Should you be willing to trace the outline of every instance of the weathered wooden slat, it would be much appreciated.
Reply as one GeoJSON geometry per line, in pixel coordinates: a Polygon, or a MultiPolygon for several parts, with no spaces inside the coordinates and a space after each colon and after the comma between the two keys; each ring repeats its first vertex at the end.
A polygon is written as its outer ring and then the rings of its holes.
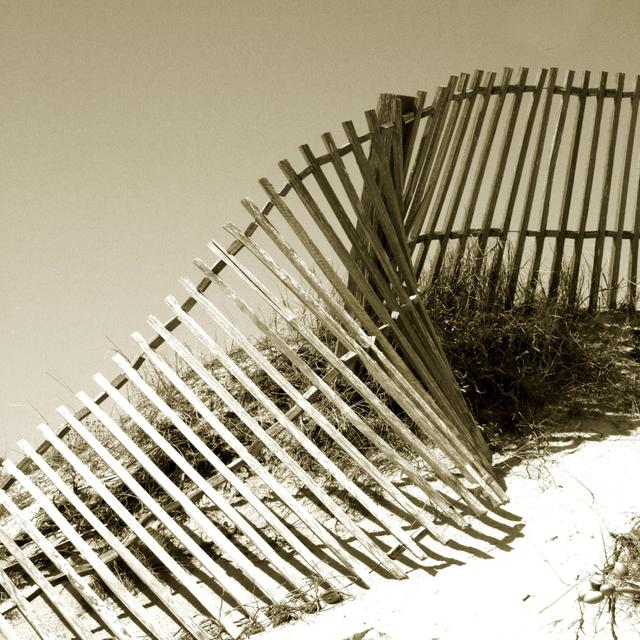
{"type": "MultiPolygon", "coordinates": [[[[330,205],[335,216],[351,242],[353,251],[362,256],[378,292],[392,309],[395,305],[395,300],[407,306],[409,313],[407,320],[399,334],[399,338],[410,338],[415,353],[420,353],[428,342],[415,331],[422,325],[418,316],[413,322],[409,316],[413,317],[415,309],[409,302],[409,297],[380,239],[371,225],[363,221],[360,225],[360,231],[364,233],[368,246],[363,243],[363,235],[352,224],[331,186],[326,179],[321,167],[317,164],[310,150],[306,148],[303,153],[311,167],[321,189],[330,205]],[[369,247],[376,260],[374,265],[368,255],[369,247]],[[384,273],[379,272],[381,267],[384,273]]],[[[363,208],[347,173],[339,158],[335,156],[334,161],[336,170],[351,203],[359,218],[361,218],[363,208]]],[[[325,140],[330,150],[333,146],[332,138],[327,135],[325,140]]],[[[428,383],[430,388],[438,391],[432,378],[428,383]]],[[[368,298],[368,302],[379,312],[376,302],[368,298]]],[[[419,371],[424,362],[418,362],[417,366],[419,371]]],[[[427,363],[434,359],[430,355],[426,359],[427,363]]],[[[256,209],[249,204],[251,212],[256,209]]],[[[442,406],[448,406],[446,399],[442,406]]],[[[444,398],[440,397],[438,401],[442,402],[444,398]]],[[[449,398],[455,394],[448,393],[449,398]]],[[[265,230],[269,236],[269,230],[265,230]]],[[[394,327],[398,324],[393,322],[394,327]]]]}
{"type": "MultiPolygon", "coordinates": [[[[69,486],[39,454],[23,439],[18,443],[23,452],[29,457],[44,474],[51,483],[85,519],[93,528],[118,554],[148,589],[157,597],[159,602],[184,629],[200,640],[207,640],[208,636],[193,619],[193,611],[189,611],[173,595],[168,587],[157,579],[93,513],[69,486]]],[[[50,595],[48,590],[44,590],[45,594],[50,595]]],[[[87,637],[93,637],[90,633],[87,637]]]]}
{"type": "MultiPolygon", "coordinates": [[[[438,225],[451,182],[457,167],[458,159],[465,137],[466,132],[470,121],[475,101],[479,93],[483,72],[476,69],[471,80],[471,89],[469,98],[462,102],[459,119],[452,137],[452,144],[450,152],[443,167],[443,173],[435,194],[434,204],[429,217],[425,217],[425,223],[428,219],[427,229],[429,233],[435,231],[438,225]]],[[[429,249],[429,243],[423,243],[418,254],[415,264],[416,273],[422,273],[429,249]]]]}
{"type": "MultiPolygon", "coordinates": [[[[132,636],[118,619],[116,613],[98,596],[85,579],[77,574],[72,566],[51,544],[35,525],[24,517],[21,511],[4,491],[0,489],[0,502],[9,512],[22,528],[38,545],[58,570],[65,574],[70,583],[95,613],[104,625],[118,637],[127,640],[133,640],[132,636]]],[[[23,475],[11,461],[5,460],[2,465],[20,481],[19,474],[23,475]]]]}
{"type": "Polygon", "coordinates": [[[609,309],[615,310],[617,306],[617,298],[620,284],[619,280],[622,245],[622,238],[624,231],[630,176],[630,172],[634,146],[638,112],[638,106],[640,102],[640,76],[637,76],[634,93],[631,103],[631,110],[628,127],[624,166],[622,178],[616,228],[616,233],[613,244],[613,257],[610,270],[609,283],[610,288],[609,297],[609,309]]]}
{"type": "MultiPolygon", "coordinates": [[[[364,204],[355,194],[355,189],[350,181],[345,186],[354,202],[357,202],[357,225],[352,223],[337,195],[309,147],[305,146],[301,147],[301,152],[310,167],[322,193],[351,244],[351,254],[362,268],[361,276],[350,276],[352,284],[350,289],[355,295],[359,290],[359,284],[362,277],[368,278],[377,295],[382,297],[393,310],[399,307],[398,298],[402,296],[404,285],[398,275],[396,266],[391,261],[388,250],[383,247],[380,236],[376,233],[372,224],[366,220],[364,204]]],[[[361,297],[366,301],[371,301],[371,291],[364,290],[361,297]]],[[[323,229],[334,226],[322,215],[323,229]]],[[[329,241],[337,246],[337,237],[334,233],[329,241]]],[[[318,208],[316,203],[310,205],[316,213],[318,208]]],[[[338,168],[340,174],[346,169],[342,166],[338,168]]]]}
{"type": "Polygon", "coordinates": [[[437,107],[441,103],[446,87],[438,87],[435,93],[432,103],[423,119],[423,132],[410,169],[407,173],[406,183],[403,194],[403,208],[405,212],[405,226],[408,230],[407,222],[411,203],[418,185],[421,175],[421,171],[427,156],[435,125],[434,118],[437,113],[437,107]]]}
{"type": "Polygon", "coordinates": [[[419,217],[421,209],[426,200],[430,198],[435,188],[434,180],[437,181],[441,165],[448,146],[448,139],[459,110],[459,104],[465,94],[458,89],[468,82],[468,74],[462,74],[458,76],[451,76],[447,87],[441,87],[440,98],[433,116],[433,124],[428,132],[429,136],[423,163],[420,169],[419,179],[408,207],[405,224],[408,237],[419,232],[419,217]]]}
{"type": "MultiPolygon", "coordinates": [[[[464,257],[476,207],[487,165],[498,125],[503,108],[512,73],[512,68],[505,68],[499,86],[499,92],[496,99],[493,103],[489,126],[483,145],[479,162],[474,173],[472,193],[466,211],[455,259],[454,273],[458,273],[461,264],[464,257]]],[[[496,87],[492,86],[491,95],[496,87]]]]}
{"type": "Polygon", "coordinates": [[[519,77],[509,113],[507,124],[500,147],[499,157],[492,183],[489,199],[486,206],[481,227],[483,231],[478,238],[477,254],[478,258],[478,270],[484,262],[484,254],[486,250],[488,238],[487,233],[492,226],[493,219],[511,146],[522,101],[528,69],[523,67],[519,71],[519,77]]]}
{"type": "Polygon", "coordinates": [[[617,142],[622,96],[624,85],[624,74],[620,73],[617,76],[617,91],[614,97],[614,108],[609,133],[609,143],[602,195],[601,199],[598,226],[598,234],[595,245],[589,300],[589,311],[595,311],[598,306],[601,284],[602,265],[604,254],[605,229],[606,229],[611,187],[617,142]]]}
{"type": "MultiPolygon", "coordinates": [[[[262,500],[256,496],[246,483],[233,473],[234,468],[238,467],[238,463],[226,465],[219,458],[194,432],[179,415],[176,411],[169,406],[144,380],[138,373],[133,371],[130,364],[117,353],[112,359],[122,368],[126,371],[132,381],[171,422],[217,472],[219,476],[208,481],[210,485],[214,487],[226,482],[242,496],[247,502],[298,554],[305,561],[312,572],[317,572],[324,581],[331,585],[333,576],[322,569],[314,556],[310,553],[308,549],[276,515],[268,509],[262,500]]],[[[135,338],[141,348],[147,355],[151,363],[158,366],[153,357],[155,353],[137,333],[135,338]]],[[[290,573],[295,574],[295,569],[290,567],[290,573]]],[[[244,463],[240,457],[237,461],[244,463]]]]}
{"type": "MultiPolygon", "coordinates": [[[[410,261],[406,244],[403,246],[402,237],[398,237],[398,232],[391,220],[382,194],[377,184],[370,164],[365,155],[362,147],[357,138],[357,134],[353,123],[349,121],[342,124],[346,135],[352,144],[355,158],[363,178],[365,187],[368,195],[371,199],[375,216],[375,220],[380,226],[385,239],[388,243],[398,269],[402,276],[405,284],[413,293],[417,286],[414,271],[410,261]]],[[[350,274],[355,278],[356,275],[353,268],[348,261],[342,261],[350,274]]],[[[339,240],[336,235],[332,245],[333,250],[339,251],[339,240]]],[[[330,226],[319,225],[322,230],[330,233],[330,226]]],[[[363,293],[371,288],[359,286],[363,293]]],[[[292,175],[287,175],[287,179],[293,179],[292,175]]],[[[260,184],[266,189],[264,180],[260,184]]],[[[364,223],[368,222],[365,218],[364,223]]]]}
{"type": "MultiPolygon", "coordinates": [[[[567,229],[574,192],[574,187],[581,140],[590,75],[590,71],[585,71],[583,75],[583,83],[578,96],[579,104],[574,127],[570,153],[562,199],[559,228],[557,234],[557,240],[555,244],[549,286],[549,296],[554,299],[557,295],[563,264],[565,241],[570,235],[567,229]]],[[[550,237],[547,229],[545,237],[550,237]]]]}
{"type": "Polygon", "coordinates": [[[565,88],[550,151],[550,157],[545,181],[543,201],[539,227],[539,234],[536,239],[536,247],[530,274],[527,294],[527,298],[533,294],[537,286],[544,247],[545,232],[547,228],[551,198],[558,156],[562,139],[574,76],[574,71],[568,71],[563,84],[565,88]]]}
{"type": "MultiPolygon", "coordinates": [[[[185,589],[187,593],[191,594],[210,616],[218,619],[227,633],[235,638],[241,633],[238,627],[230,620],[225,612],[220,611],[220,603],[181,566],[129,512],[113,494],[68,447],[53,431],[48,425],[42,424],[39,429],[57,451],[96,493],[149,549],[185,589]]],[[[97,449],[104,449],[75,417],[68,409],[60,406],[59,411],[73,426],[84,432],[88,444],[95,450],[92,444],[98,444],[97,449]]],[[[119,466],[113,457],[114,466],[119,466]]],[[[108,459],[111,455],[106,452],[108,459]]]]}
{"type": "MultiPolygon", "coordinates": [[[[135,423],[176,465],[203,493],[250,541],[256,548],[279,572],[284,581],[289,579],[290,567],[280,558],[246,519],[189,464],[181,453],[166,440],[127,399],[111,386],[104,376],[97,374],[93,379],[135,423]]],[[[253,563],[236,547],[229,540],[225,534],[181,491],[125,433],[117,429],[115,435],[127,449],[159,483],[166,484],[167,491],[194,520],[222,551],[226,553],[237,566],[244,571],[247,578],[254,583],[275,602],[285,597],[286,593],[283,589],[253,563]]],[[[294,588],[302,589],[302,583],[293,583],[294,588]]]]}
{"type": "MultiPolygon", "coordinates": [[[[506,297],[507,304],[512,304],[516,295],[524,251],[526,236],[524,232],[528,229],[535,195],[538,185],[538,178],[553,97],[553,89],[556,83],[558,68],[551,68],[548,76],[546,96],[542,112],[525,199],[524,208],[519,228],[520,232],[517,237],[507,288],[506,297]]],[[[506,233],[509,229],[513,208],[518,190],[517,184],[520,178],[518,173],[523,168],[531,130],[527,127],[524,134],[523,147],[516,170],[516,176],[514,180],[514,187],[503,227],[502,246],[506,243],[506,233]]],[[[531,113],[535,119],[535,107],[531,113]]],[[[533,122],[531,117],[528,124],[533,122]]],[[[504,249],[499,248],[498,252],[504,249]]]]}
{"type": "Polygon", "coordinates": [[[156,640],[169,640],[170,636],[168,631],[159,627],[157,622],[127,588],[118,579],[110,568],[105,564],[91,547],[73,527],[66,518],[46,495],[24,474],[10,462],[5,468],[15,475],[23,487],[29,491],[33,498],[84,558],[93,568],[102,581],[128,612],[137,620],[140,627],[147,630],[156,640]]]}
{"type": "MultiPolygon", "coordinates": [[[[453,103],[450,110],[447,123],[442,135],[442,139],[435,158],[431,174],[421,201],[415,211],[415,215],[410,224],[409,235],[414,235],[420,233],[428,214],[430,204],[441,176],[441,172],[447,156],[449,152],[449,148],[454,137],[454,133],[457,127],[462,105],[462,99],[453,103]]],[[[457,90],[459,93],[464,95],[469,78],[468,74],[464,73],[460,75],[457,90]]]]}
{"type": "MultiPolygon", "coordinates": [[[[64,601],[59,594],[33,562],[6,532],[0,526],[0,541],[24,571],[34,583],[45,595],[52,605],[57,616],[65,622],[81,640],[94,640],[94,636],[88,628],[83,620],[78,617],[76,613],[70,610],[69,603],[64,601]]],[[[28,596],[23,588],[21,595],[24,600],[28,596]]],[[[14,600],[14,604],[20,609],[19,603],[14,600]]],[[[38,618],[37,612],[35,618],[36,622],[38,618]]],[[[27,622],[30,622],[30,617],[27,617],[27,622]]],[[[3,570],[3,575],[7,574],[3,570]]]]}
{"type": "MultiPolygon", "coordinates": [[[[495,81],[495,73],[488,73],[485,86],[479,93],[482,99],[482,104],[475,116],[471,137],[463,154],[462,166],[458,174],[454,191],[445,219],[444,235],[443,240],[438,247],[438,255],[434,265],[430,271],[430,279],[437,279],[447,254],[448,237],[453,229],[463,193],[465,189],[478,142],[481,134],[491,95],[491,90],[495,81]]],[[[426,259],[429,245],[425,244],[422,250],[426,259]]],[[[436,224],[435,218],[431,227],[435,232],[436,224]]],[[[423,270],[418,265],[418,273],[423,270]]],[[[421,264],[420,257],[417,265],[421,264]]],[[[471,219],[468,213],[469,224],[471,219]]],[[[467,104],[472,105],[471,101],[467,104]]]]}
{"type": "Polygon", "coordinates": [[[5,640],[11,640],[15,635],[14,629],[4,615],[0,612],[0,636],[5,640]]]}
{"type": "MultiPolygon", "coordinates": [[[[374,111],[370,110],[364,113],[372,135],[371,146],[378,170],[379,182],[381,186],[381,191],[386,208],[383,215],[384,220],[380,218],[381,210],[374,206],[375,222],[382,227],[383,221],[389,220],[394,231],[400,249],[403,254],[402,259],[403,263],[410,265],[411,261],[409,255],[404,220],[404,212],[402,208],[402,196],[399,185],[394,184],[394,178],[385,160],[384,140],[379,121],[374,111]]],[[[396,254],[396,262],[401,258],[396,254]]],[[[347,128],[352,129],[353,125],[349,124],[347,128]]],[[[365,186],[367,186],[367,179],[365,175],[365,186]]],[[[385,240],[389,239],[385,235],[385,240]]]]}
{"type": "MultiPolygon", "coordinates": [[[[536,90],[533,94],[525,127],[520,145],[520,149],[506,207],[505,215],[502,225],[502,233],[497,244],[489,277],[495,284],[499,272],[503,265],[503,259],[506,248],[506,242],[510,227],[519,190],[525,163],[529,150],[529,143],[533,130],[537,112],[547,74],[547,69],[541,69],[537,75],[536,90]]],[[[531,181],[529,190],[532,199],[532,193],[535,188],[535,182],[531,181]]],[[[516,273],[515,268],[515,259],[513,273],[516,273]]]]}
{"type": "Polygon", "coordinates": [[[582,253],[584,238],[588,217],[599,143],[600,131],[607,81],[607,72],[602,72],[600,76],[600,88],[596,98],[596,109],[594,120],[585,185],[578,232],[574,246],[568,296],[568,302],[573,305],[576,301],[578,285],[580,277],[582,253]]]}
{"type": "MultiPolygon", "coordinates": [[[[416,116],[410,124],[404,145],[403,152],[403,177],[402,194],[403,210],[406,213],[407,208],[404,204],[404,194],[406,189],[410,183],[411,179],[411,175],[409,171],[409,167],[415,167],[415,162],[412,162],[415,145],[422,120],[422,119],[416,116]]],[[[427,93],[423,91],[418,91],[415,99],[414,110],[416,114],[422,113],[427,96],[427,93]]]]}
{"type": "MultiPolygon", "coordinates": [[[[225,426],[194,392],[160,356],[156,355],[154,364],[207,422],[243,460],[246,464],[282,502],[286,507],[296,514],[312,533],[331,550],[340,563],[354,576],[366,585],[366,580],[356,570],[354,560],[318,522],[308,510],[279,482],[272,475],[225,426]]],[[[212,375],[186,350],[186,362],[212,390],[220,390],[220,385],[212,375]]],[[[266,444],[270,439],[259,427],[255,434],[266,444]]],[[[160,323],[151,316],[150,321],[157,327],[160,323]]],[[[178,340],[172,337],[172,341],[178,348],[178,340]]],[[[246,426],[252,425],[252,421],[248,420],[246,426]]]]}
{"type": "MultiPolygon", "coordinates": [[[[379,97],[376,110],[385,121],[392,116],[392,108],[395,98],[395,94],[383,93],[379,97]]],[[[383,142],[384,150],[381,161],[385,166],[392,161],[390,145],[385,145],[384,140],[389,140],[390,136],[390,130],[385,128],[384,133],[380,132],[383,137],[383,142]]],[[[365,204],[366,220],[373,220],[374,212],[373,204],[366,190],[363,193],[363,200],[365,204]]],[[[357,297],[362,297],[357,292],[351,275],[349,274],[347,284],[349,289],[353,291],[357,297]]],[[[379,169],[372,166],[373,177],[374,181],[379,180],[379,169]]],[[[364,269],[363,265],[360,264],[361,257],[354,256],[354,260],[364,269]]],[[[369,157],[373,160],[374,152],[372,146],[369,151],[369,157]]],[[[289,185],[293,186],[290,180],[289,185]]],[[[291,170],[294,175],[295,171],[291,170]]]]}
{"type": "MultiPolygon", "coordinates": [[[[41,615],[37,612],[35,608],[22,594],[3,569],[0,569],[0,586],[12,600],[22,615],[31,627],[40,640],[56,640],[51,630],[42,619],[41,615]]],[[[15,631],[3,617],[4,625],[2,629],[7,629],[6,634],[6,639],[11,640],[17,637],[15,631]]],[[[89,638],[93,638],[93,636],[83,636],[89,638]]],[[[54,602],[58,603],[58,597],[54,602]]]]}
{"type": "MultiPolygon", "coordinates": [[[[631,235],[630,252],[628,270],[629,289],[628,298],[628,303],[631,309],[636,309],[638,270],[638,266],[640,238],[640,170],[638,170],[638,183],[633,223],[633,230],[631,235]]],[[[640,168],[640,160],[636,163],[640,168]]]]}
{"type": "MultiPolygon", "coordinates": [[[[405,178],[404,153],[404,137],[402,117],[402,102],[401,98],[395,97],[391,105],[391,118],[393,125],[391,143],[391,163],[393,183],[398,204],[398,209],[402,210],[403,187],[405,178]]],[[[402,224],[403,231],[404,233],[404,224],[402,224]]]]}

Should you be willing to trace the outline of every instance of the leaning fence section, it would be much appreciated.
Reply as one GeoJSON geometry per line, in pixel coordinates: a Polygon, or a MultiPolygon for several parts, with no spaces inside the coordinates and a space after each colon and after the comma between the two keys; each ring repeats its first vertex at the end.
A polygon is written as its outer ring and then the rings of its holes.
{"type": "Polygon", "coordinates": [[[39,638],[197,638],[240,637],[299,611],[311,611],[337,599],[349,584],[366,588],[375,574],[396,580],[406,576],[408,558],[425,562],[432,546],[446,544],[455,531],[467,532],[474,517],[482,517],[506,501],[480,432],[465,403],[421,299],[405,225],[404,199],[428,110],[420,93],[415,101],[384,95],[378,109],[366,113],[367,134],[359,134],[351,122],[344,123],[345,147],[325,133],[323,154],[302,146],[303,171],[286,160],[279,164],[286,186],[278,191],[266,178],[260,181],[269,203],[265,208],[243,201],[250,223],[244,230],[227,224],[231,247],[214,240],[208,245],[216,260],[195,260],[202,280],[182,279],[188,302],[166,298],[172,321],[148,320],[155,337],[132,336],[140,355],[134,362],[117,352],[112,359],[121,372],[115,381],[96,373],[97,396],[78,392],[79,411],[61,405],[62,430],[40,425],[45,442],[36,449],[22,440],[23,461],[3,463],[0,586],[0,633],[39,638]]]}

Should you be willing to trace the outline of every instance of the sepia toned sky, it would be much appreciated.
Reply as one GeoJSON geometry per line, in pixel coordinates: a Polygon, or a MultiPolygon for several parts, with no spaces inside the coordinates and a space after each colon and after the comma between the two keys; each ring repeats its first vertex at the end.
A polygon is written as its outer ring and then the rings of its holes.
{"type": "Polygon", "coordinates": [[[56,427],[55,407],[64,401],[77,409],[72,396],[52,375],[73,389],[96,393],[90,376],[98,370],[110,377],[116,373],[110,361],[112,342],[135,356],[129,334],[136,329],[150,336],[144,320],[150,312],[168,318],[162,299],[167,293],[186,298],[176,280],[181,274],[196,278],[192,257],[208,257],[205,244],[210,237],[225,238],[220,226],[231,219],[243,227],[247,218],[238,200],[246,194],[263,203],[256,180],[264,174],[279,183],[276,161],[288,157],[298,164],[298,145],[317,142],[320,134],[374,106],[379,92],[411,94],[445,83],[450,74],[480,68],[499,71],[504,65],[622,71],[634,75],[640,71],[640,4],[636,1],[386,1],[233,1],[0,0],[0,427],[0,455],[18,456],[15,440],[23,436],[37,443],[38,411],[56,427]]]}

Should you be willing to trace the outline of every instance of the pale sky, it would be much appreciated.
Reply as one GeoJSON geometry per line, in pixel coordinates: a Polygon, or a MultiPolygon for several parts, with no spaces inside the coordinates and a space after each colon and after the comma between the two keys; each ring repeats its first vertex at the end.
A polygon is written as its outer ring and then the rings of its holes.
{"type": "Polygon", "coordinates": [[[339,133],[341,123],[374,106],[380,91],[414,95],[419,88],[431,92],[452,74],[477,68],[500,71],[505,65],[617,72],[640,73],[640,4],[636,0],[584,2],[457,1],[361,2],[352,0],[304,2],[237,1],[18,1],[0,0],[0,222],[0,294],[2,301],[0,344],[0,454],[16,457],[18,437],[39,441],[34,428],[41,420],[29,406],[30,402],[57,427],[55,407],[63,401],[76,409],[72,395],[45,374],[51,372],[75,390],[96,391],[90,376],[97,371],[114,376],[107,336],[132,356],[137,355],[128,336],[136,329],[149,336],[146,315],[170,316],[161,300],[170,293],[186,298],[176,280],[182,275],[198,276],[190,261],[197,255],[210,260],[205,243],[212,237],[227,239],[220,226],[231,219],[243,227],[248,219],[238,201],[246,194],[264,202],[256,180],[264,175],[281,184],[275,162],[288,156],[300,168],[298,145],[307,142],[319,150],[319,135],[327,129],[339,133]]]}

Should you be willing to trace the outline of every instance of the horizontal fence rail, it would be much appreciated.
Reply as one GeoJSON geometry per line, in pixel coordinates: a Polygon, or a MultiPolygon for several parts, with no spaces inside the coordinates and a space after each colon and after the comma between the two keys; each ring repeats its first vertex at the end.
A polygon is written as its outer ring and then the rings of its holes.
{"type": "Polygon", "coordinates": [[[383,94],[376,109],[365,113],[367,133],[358,133],[352,121],[343,123],[344,145],[326,132],[323,154],[302,145],[303,170],[286,160],[278,164],[286,182],[280,190],[262,178],[267,205],[242,201],[251,222],[243,229],[227,224],[232,243],[209,242],[215,261],[195,260],[201,281],[181,280],[187,299],[166,298],[171,320],[148,319],[153,338],[132,334],[140,356],[113,355],[120,373],[113,381],[97,373],[98,396],[77,393],[82,410],[59,407],[63,427],[39,426],[45,439],[36,449],[21,441],[24,458],[17,465],[5,460],[0,490],[3,524],[0,528],[0,636],[32,638],[215,638],[244,636],[296,611],[311,611],[336,600],[349,585],[366,589],[373,573],[398,580],[407,574],[403,556],[423,561],[432,545],[442,545],[506,502],[480,431],[465,402],[422,301],[422,293],[445,268],[459,269],[469,255],[488,278],[506,268],[509,303],[525,302],[535,291],[588,306],[635,309],[640,209],[638,173],[637,117],[640,81],[630,90],[619,73],[611,84],[605,72],[592,87],[591,75],[542,69],[532,80],[527,69],[501,72],[462,74],[436,90],[429,106],[424,91],[413,98],[383,94]]]}

